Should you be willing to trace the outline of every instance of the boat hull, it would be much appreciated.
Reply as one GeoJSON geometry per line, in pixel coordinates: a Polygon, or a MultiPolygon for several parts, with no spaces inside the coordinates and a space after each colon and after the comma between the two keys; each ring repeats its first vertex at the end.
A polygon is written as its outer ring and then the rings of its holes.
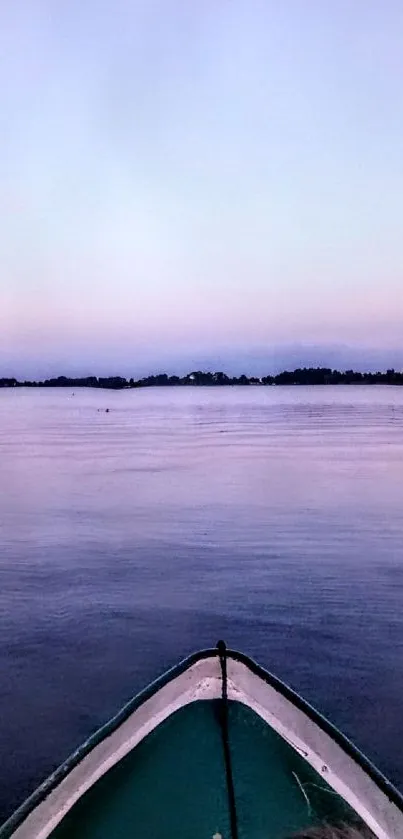
{"type": "Polygon", "coordinates": [[[195,654],[161,678],[134,700],[66,762],[9,821],[0,832],[1,839],[69,839],[74,836],[84,839],[119,839],[129,835],[157,839],[213,837],[217,832],[226,838],[234,835],[229,779],[233,785],[237,837],[282,839],[310,825],[343,821],[366,824],[379,839],[396,839],[403,835],[403,809],[401,797],[376,769],[333,727],[286,686],[239,652],[225,651],[225,686],[223,682],[223,654],[214,649],[195,654]],[[225,735],[229,745],[231,780],[225,760],[225,735]]]}

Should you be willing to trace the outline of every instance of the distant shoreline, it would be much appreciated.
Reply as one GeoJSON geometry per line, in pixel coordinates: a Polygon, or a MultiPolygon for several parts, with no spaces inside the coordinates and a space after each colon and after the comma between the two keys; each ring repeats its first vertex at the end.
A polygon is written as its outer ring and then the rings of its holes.
{"type": "Polygon", "coordinates": [[[212,372],[194,371],[182,377],[165,374],[152,375],[138,380],[124,378],[119,376],[101,377],[92,376],[84,377],[71,377],[61,376],[40,381],[20,381],[15,378],[0,378],[0,388],[30,387],[34,388],[57,387],[77,388],[81,387],[117,390],[167,386],[176,387],[253,385],[258,386],[296,386],[337,385],[341,384],[354,385],[403,385],[403,373],[390,368],[385,372],[370,372],[362,373],[351,370],[342,372],[328,368],[298,368],[292,371],[284,371],[276,375],[267,375],[262,377],[246,376],[232,377],[222,372],[212,372]]]}

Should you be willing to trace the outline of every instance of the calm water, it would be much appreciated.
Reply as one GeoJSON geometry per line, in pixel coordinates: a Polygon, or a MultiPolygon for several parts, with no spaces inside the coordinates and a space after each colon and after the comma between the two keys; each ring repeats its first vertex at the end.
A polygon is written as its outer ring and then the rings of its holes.
{"type": "Polygon", "coordinates": [[[168,389],[119,392],[44,390],[0,390],[0,817],[4,817],[55,765],[147,682],[194,648],[214,644],[219,637],[253,655],[300,691],[357,742],[399,786],[403,788],[403,490],[403,388],[253,388],[222,389],[168,389]]]}

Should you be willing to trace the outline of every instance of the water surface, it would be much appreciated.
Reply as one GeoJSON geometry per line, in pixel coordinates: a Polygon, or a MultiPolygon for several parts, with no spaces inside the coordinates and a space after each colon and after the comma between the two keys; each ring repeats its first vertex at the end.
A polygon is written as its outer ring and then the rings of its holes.
{"type": "Polygon", "coordinates": [[[0,390],[0,820],[61,760],[151,678],[195,648],[213,645],[219,637],[250,654],[291,684],[352,737],[396,784],[403,788],[402,723],[403,667],[403,389],[388,387],[343,387],[305,388],[167,388],[117,392],[90,390],[28,389],[0,390]]]}

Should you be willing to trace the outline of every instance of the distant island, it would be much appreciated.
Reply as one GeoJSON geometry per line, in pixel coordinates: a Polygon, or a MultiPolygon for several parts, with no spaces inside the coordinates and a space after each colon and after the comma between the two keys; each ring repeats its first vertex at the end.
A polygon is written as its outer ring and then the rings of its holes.
{"type": "Polygon", "coordinates": [[[76,378],[61,376],[40,381],[19,381],[15,378],[0,378],[0,388],[21,387],[61,387],[76,388],[83,387],[119,390],[150,387],[177,386],[266,386],[275,385],[279,386],[324,385],[403,385],[403,373],[391,369],[384,372],[371,372],[363,373],[350,370],[342,372],[328,368],[299,368],[292,371],[284,371],[276,375],[267,375],[262,377],[246,376],[232,377],[222,372],[212,372],[194,371],[182,377],[165,374],[152,375],[138,380],[124,378],[120,376],[100,377],[92,376],[76,378]]]}

